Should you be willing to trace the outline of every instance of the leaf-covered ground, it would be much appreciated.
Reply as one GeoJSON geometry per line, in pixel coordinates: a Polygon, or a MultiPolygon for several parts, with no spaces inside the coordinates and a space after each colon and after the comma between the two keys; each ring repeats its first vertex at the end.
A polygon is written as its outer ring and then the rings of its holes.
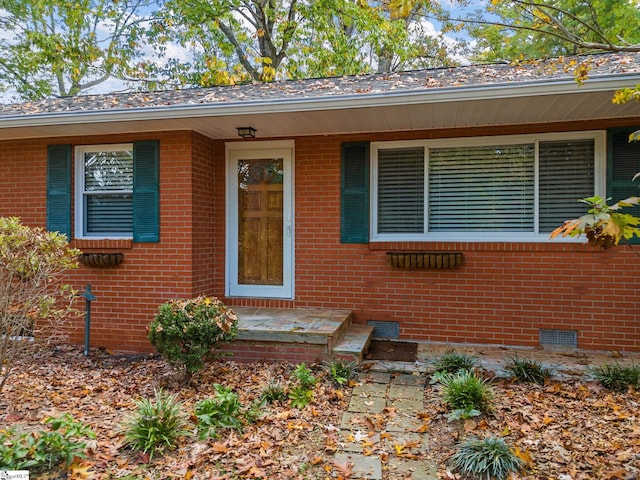
{"type": "MultiPolygon", "coordinates": [[[[230,362],[215,362],[195,377],[191,386],[183,387],[176,382],[174,372],[156,356],[124,356],[95,351],[86,359],[77,348],[67,347],[40,356],[32,367],[19,371],[9,381],[0,399],[0,428],[14,424],[27,429],[43,429],[42,419],[67,413],[90,425],[98,436],[89,446],[86,460],[76,464],[71,472],[45,474],[40,478],[151,479],[320,479],[345,478],[350,469],[334,461],[341,418],[349,403],[350,389],[335,389],[318,366],[313,371],[323,377],[315,389],[313,403],[302,411],[282,402],[263,407],[261,420],[248,426],[241,432],[226,432],[218,438],[207,441],[184,439],[176,449],[150,459],[125,447],[120,429],[124,417],[133,410],[135,399],[154,396],[154,388],[161,387],[178,395],[190,412],[197,401],[214,396],[215,383],[233,387],[246,406],[254,401],[268,384],[278,381],[286,385],[293,365],[260,363],[241,365],[230,362]]],[[[470,435],[496,434],[505,436],[531,468],[519,478],[564,480],[595,479],[640,479],[640,396],[637,392],[613,393],[589,382],[551,382],[543,386],[528,386],[494,381],[495,409],[493,414],[465,422],[447,422],[447,412],[430,385],[425,388],[425,412],[418,412],[421,419],[428,419],[429,447],[423,454],[438,466],[438,477],[446,479],[459,478],[448,471],[446,461],[457,441],[470,435]]]]}

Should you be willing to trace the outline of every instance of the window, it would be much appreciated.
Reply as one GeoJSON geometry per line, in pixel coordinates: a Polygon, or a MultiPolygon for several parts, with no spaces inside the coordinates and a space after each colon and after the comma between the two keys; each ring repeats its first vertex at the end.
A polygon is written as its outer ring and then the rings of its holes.
{"type": "Polygon", "coordinates": [[[82,146],[76,148],[76,237],[131,238],[133,230],[133,144],[128,144],[110,145],[82,146]]]}
{"type": "Polygon", "coordinates": [[[558,134],[450,140],[372,143],[371,210],[372,224],[371,239],[380,241],[393,240],[541,240],[565,220],[584,214],[587,208],[578,199],[603,193],[604,135],[600,132],[558,134]]]}

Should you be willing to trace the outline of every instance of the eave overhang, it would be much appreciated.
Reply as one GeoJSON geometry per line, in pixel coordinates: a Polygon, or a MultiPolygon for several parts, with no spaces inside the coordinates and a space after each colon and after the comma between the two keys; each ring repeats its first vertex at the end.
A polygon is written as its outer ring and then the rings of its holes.
{"type": "Polygon", "coordinates": [[[199,104],[185,104],[94,110],[58,111],[0,116],[0,140],[8,139],[184,130],[192,130],[213,138],[235,138],[235,127],[249,125],[257,129],[259,138],[407,130],[421,130],[463,127],[579,121],[640,116],[640,104],[613,105],[611,99],[615,90],[640,84],[640,73],[602,76],[590,79],[580,86],[572,78],[434,88],[411,91],[395,90],[374,93],[340,94],[309,98],[281,98],[199,104]]]}

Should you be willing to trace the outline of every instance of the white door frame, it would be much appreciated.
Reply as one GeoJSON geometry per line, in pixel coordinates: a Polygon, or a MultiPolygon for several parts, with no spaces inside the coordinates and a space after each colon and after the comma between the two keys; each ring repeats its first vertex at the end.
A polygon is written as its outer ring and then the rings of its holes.
{"type": "Polygon", "coordinates": [[[273,298],[293,299],[294,295],[294,220],[293,190],[294,184],[294,140],[283,141],[245,142],[229,142],[225,143],[226,155],[226,270],[225,295],[231,297],[273,298]],[[283,285],[247,285],[238,283],[238,191],[237,159],[262,159],[270,157],[283,158],[284,173],[283,184],[283,285]]]}

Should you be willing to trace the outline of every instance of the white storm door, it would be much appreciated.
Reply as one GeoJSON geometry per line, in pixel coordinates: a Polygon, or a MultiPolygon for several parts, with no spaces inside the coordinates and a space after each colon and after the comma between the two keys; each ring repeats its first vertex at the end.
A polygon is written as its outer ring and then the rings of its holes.
{"type": "Polygon", "coordinates": [[[288,142],[227,143],[227,295],[233,297],[293,298],[293,142],[288,142]]]}

